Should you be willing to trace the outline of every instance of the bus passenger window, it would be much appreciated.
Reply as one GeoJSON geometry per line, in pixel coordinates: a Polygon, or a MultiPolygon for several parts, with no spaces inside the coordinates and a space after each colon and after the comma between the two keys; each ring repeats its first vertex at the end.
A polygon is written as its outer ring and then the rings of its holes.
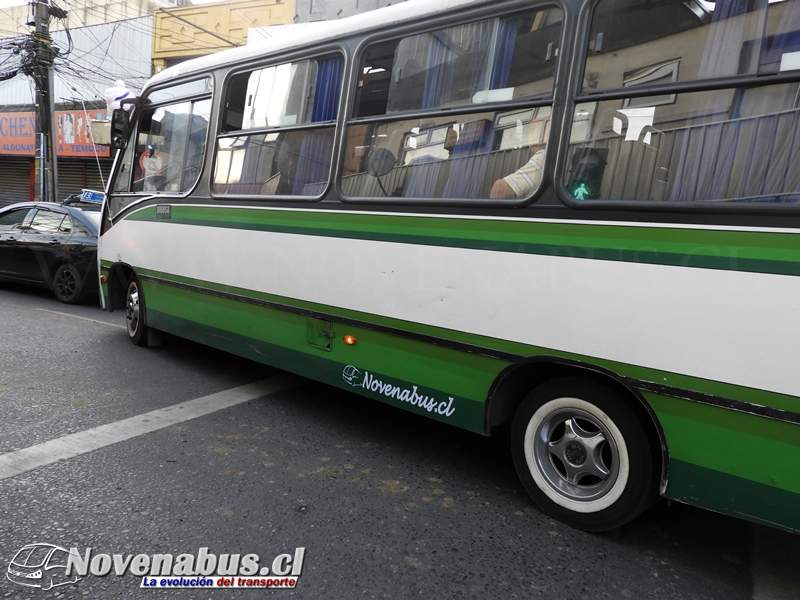
{"type": "Polygon", "coordinates": [[[602,0],[596,7],[592,18],[582,87],[573,117],[568,169],[563,185],[575,200],[645,201],[649,202],[796,203],[800,200],[800,173],[795,167],[800,161],[800,82],[800,2],[684,2],[678,0],[644,4],[636,0],[602,0]],[[599,157],[604,167],[601,173],[588,167],[587,158],[599,157]],[[785,81],[774,84],[764,73],[781,73],[785,81]]]}
{"type": "Polygon", "coordinates": [[[221,132],[218,137],[212,191],[220,195],[292,196],[315,197],[323,194],[329,183],[335,125],[341,91],[343,60],[340,55],[325,58],[286,63],[234,75],[228,85],[221,132]]]}
{"type": "Polygon", "coordinates": [[[349,197],[395,197],[428,199],[523,200],[532,196],[540,185],[517,188],[516,193],[498,192],[495,182],[509,176],[515,184],[531,165],[542,166],[551,113],[551,101],[562,18],[557,8],[512,14],[372,44],[364,52],[353,117],[358,120],[349,125],[342,171],[342,190],[349,197]],[[529,108],[506,111],[495,109],[498,103],[528,101],[529,108]],[[469,114],[450,115],[444,109],[471,107],[469,114]],[[386,115],[397,115],[394,121],[369,119],[386,115]],[[394,167],[385,169],[388,156],[394,157],[394,167]],[[379,155],[382,169],[374,167],[379,155]]]}

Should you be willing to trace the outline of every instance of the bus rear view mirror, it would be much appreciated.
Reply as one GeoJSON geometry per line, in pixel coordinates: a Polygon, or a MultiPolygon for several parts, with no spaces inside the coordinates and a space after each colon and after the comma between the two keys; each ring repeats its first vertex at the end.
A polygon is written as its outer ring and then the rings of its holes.
{"type": "Polygon", "coordinates": [[[126,149],[130,125],[129,115],[127,111],[123,109],[117,109],[112,112],[111,127],[111,147],[117,149],[126,149]]]}

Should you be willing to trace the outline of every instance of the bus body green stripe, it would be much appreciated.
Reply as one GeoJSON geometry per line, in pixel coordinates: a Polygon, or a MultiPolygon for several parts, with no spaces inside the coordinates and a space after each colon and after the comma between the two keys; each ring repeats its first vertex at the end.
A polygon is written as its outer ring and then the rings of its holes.
{"type": "Polygon", "coordinates": [[[367,330],[348,328],[347,332],[334,330],[336,337],[329,351],[308,344],[308,318],[296,314],[238,302],[153,282],[143,278],[141,282],[146,301],[148,325],[270,365],[294,372],[476,432],[483,431],[484,400],[495,375],[506,365],[502,361],[463,353],[367,330]],[[344,368],[352,365],[389,387],[399,389],[395,397],[347,384],[343,378],[344,368]],[[398,397],[406,389],[439,405],[453,397],[454,410],[450,417],[426,410],[398,397]],[[346,332],[355,335],[359,343],[348,347],[340,339],[346,332]],[[194,314],[204,314],[203,324],[190,318],[194,314]]]}
{"type": "Polygon", "coordinates": [[[797,425],[728,410],[718,407],[650,394],[646,394],[647,399],[655,411],[668,441],[670,457],[717,471],[785,490],[800,495],[800,472],[796,469],[800,461],[800,429],[797,425]]]}
{"type": "Polygon", "coordinates": [[[800,533],[800,495],[781,489],[676,459],[670,461],[670,476],[666,494],[667,498],[708,509],[724,514],[771,526],[793,533],[800,533]]]}
{"type": "Polygon", "coordinates": [[[343,238],[579,258],[775,274],[800,275],[800,234],[764,232],[590,224],[551,223],[531,221],[491,220],[392,215],[191,206],[174,205],[169,219],[157,219],[154,206],[140,210],[127,217],[132,220],[343,238]]]}
{"type": "MultiPolygon", "coordinates": [[[[482,348],[498,353],[510,355],[510,359],[537,356],[547,356],[596,365],[620,376],[637,381],[652,382],[746,403],[800,413],[800,399],[792,396],[684,375],[532,345],[515,342],[406,321],[325,305],[213,283],[140,268],[139,275],[146,278],[154,278],[165,282],[164,288],[171,282],[216,292],[240,296],[246,304],[248,299],[266,302],[312,313],[363,323],[364,327],[376,325],[395,330],[398,334],[392,337],[393,344],[405,343],[402,333],[409,332],[445,342],[452,342],[473,346],[475,356],[480,356],[482,348]]],[[[416,351],[421,352],[430,345],[415,342],[416,351]]],[[[508,363],[499,360],[497,372],[508,363]]],[[[208,293],[204,298],[212,297],[208,293]]]]}

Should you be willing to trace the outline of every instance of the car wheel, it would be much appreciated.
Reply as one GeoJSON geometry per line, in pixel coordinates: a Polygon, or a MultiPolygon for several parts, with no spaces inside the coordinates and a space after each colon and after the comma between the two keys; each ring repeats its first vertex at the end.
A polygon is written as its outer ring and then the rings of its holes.
{"type": "Polygon", "coordinates": [[[74,304],[80,302],[83,296],[82,291],[83,283],[77,270],[72,264],[62,264],[56,271],[53,277],[53,292],[57,299],[61,302],[69,304],[74,304]]]}
{"type": "Polygon", "coordinates": [[[142,346],[147,344],[147,327],[145,323],[145,311],[144,298],[138,278],[134,275],[129,283],[126,298],[126,324],[129,337],[134,344],[138,346],[142,346]]]}
{"type": "Polygon", "coordinates": [[[512,455],[517,472],[527,492],[545,513],[576,528],[588,531],[605,531],[619,527],[637,516],[657,498],[657,474],[658,454],[645,431],[647,426],[618,394],[603,386],[592,382],[567,378],[552,380],[534,389],[525,399],[518,410],[512,426],[512,455]]]}

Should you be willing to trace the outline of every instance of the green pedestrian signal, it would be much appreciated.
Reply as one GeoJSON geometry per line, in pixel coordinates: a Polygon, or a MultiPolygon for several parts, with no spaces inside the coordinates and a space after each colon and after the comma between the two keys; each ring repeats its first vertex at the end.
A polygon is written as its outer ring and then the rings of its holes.
{"type": "Polygon", "coordinates": [[[584,200],[588,198],[590,194],[590,192],[585,183],[582,183],[574,190],[572,195],[578,200],[584,200]]]}

